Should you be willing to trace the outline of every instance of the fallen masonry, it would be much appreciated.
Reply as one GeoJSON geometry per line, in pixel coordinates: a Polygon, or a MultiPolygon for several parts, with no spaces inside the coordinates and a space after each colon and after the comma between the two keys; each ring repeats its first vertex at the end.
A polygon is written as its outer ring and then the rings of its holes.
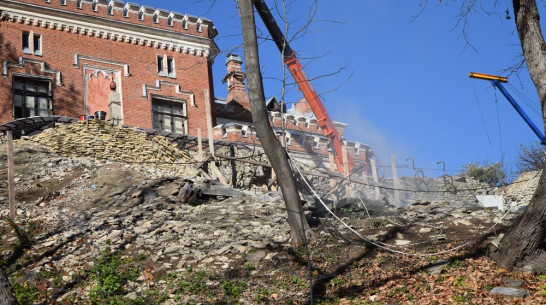
{"type": "MultiPolygon", "coordinates": [[[[84,156],[64,148],[60,128],[87,128],[83,123],[74,127],[61,126],[44,134],[17,141],[15,149],[17,204],[17,214],[21,225],[35,223],[39,229],[27,256],[19,257],[20,270],[14,266],[9,270],[17,283],[30,283],[42,288],[44,275],[58,274],[58,286],[48,288],[48,295],[59,300],[85,300],[97,293],[97,281],[93,279],[94,268],[110,260],[123,274],[122,292],[129,298],[145,298],[150,290],[166,292],[164,304],[194,301],[196,292],[186,292],[183,283],[202,276],[203,288],[221,291],[221,298],[230,297],[224,288],[238,283],[234,278],[253,278],[255,286],[251,289],[270,289],[274,278],[297,282],[298,291],[278,287],[278,298],[285,300],[305,300],[305,275],[292,271],[298,266],[287,264],[301,255],[294,252],[281,194],[268,188],[268,171],[259,165],[239,164],[236,176],[231,174],[233,163],[229,160],[217,161],[219,170],[232,186],[220,184],[194,151],[183,151],[159,138],[154,140],[156,153],[145,155],[151,140],[134,130],[121,131],[134,146],[131,162],[124,162],[112,156],[105,158],[96,155],[84,156]],[[148,163],[137,161],[150,159],[170,161],[163,163],[148,163]]],[[[319,241],[338,240],[341,245],[347,240],[364,245],[356,248],[366,249],[366,243],[350,229],[373,243],[380,242],[397,251],[405,252],[426,251],[472,244],[482,238],[495,239],[496,232],[516,219],[525,203],[519,200],[515,209],[505,212],[494,209],[485,209],[473,201],[469,202],[460,199],[436,200],[416,199],[405,206],[397,207],[390,204],[388,195],[379,200],[369,195],[370,187],[350,183],[354,198],[343,198],[344,189],[335,195],[341,200],[324,200],[326,206],[303,190],[305,214],[319,241]],[[343,225],[329,214],[327,207],[348,226],[343,225]]],[[[3,260],[8,261],[15,255],[11,245],[17,241],[17,236],[7,234],[10,226],[4,222],[1,250],[3,260]]],[[[4,169],[0,173],[1,217],[7,216],[7,198],[4,169]]],[[[236,148],[236,157],[252,156],[257,162],[265,162],[256,150],[236,148]]],[[[96,137],[103,137],[108,126],[97,125],[79,146],[96,137]]],[[[327,178],[310,175],[312,185],[320,185],[326,193],[327,178]]],[[[120,138],[114,135],[120,130],[108,132],[113,142],[120,138]]],[[[429,183],[442,185],[443,179],[429,183]]],[[[229,147],[223,147],[224,153],[229,153],[229,147]]],[[[326,245],[330,249],[337,249],[335,245],[326,245]]],[[[5,164],[5,154],[0,159],[5,164]]]]}

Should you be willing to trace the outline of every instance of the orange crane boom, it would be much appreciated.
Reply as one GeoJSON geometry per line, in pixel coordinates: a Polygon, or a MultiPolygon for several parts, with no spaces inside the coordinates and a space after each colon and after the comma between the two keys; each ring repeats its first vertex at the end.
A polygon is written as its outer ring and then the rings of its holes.
{"type": "MultiPolygon", "coordinates": [[[[296,55],[289,45],[264,1],[265,0],[254,0],[253,4],[280,51],[284,56],[283,60],[296,82],[299,89],[303,94],[310,106],[324,135],[331,143],[335,154],[334,158],[338,171],[344,173],[343,147],[343,143],[339,133],[333,123],[318,95],[312,86],[311,83],[303,69],[303,67],[296,55]]],[[[351,156],[347,152],[347,172],[351,172],[355,164],[351,156]]]]}

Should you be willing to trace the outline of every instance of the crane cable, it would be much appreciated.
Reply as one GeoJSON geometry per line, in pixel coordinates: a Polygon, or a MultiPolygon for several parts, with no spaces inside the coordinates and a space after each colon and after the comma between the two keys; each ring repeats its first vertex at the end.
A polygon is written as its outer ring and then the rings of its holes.
{"type": "Polygon", "coordinates": [[[488,137],[489,146],[493,155],[493,158],[496,159],[492,144],[487,127],[485,121],[479,100],[475,86],[473,81],[471,82],[473,87],[474,93],[478,107],[482,121],[486,133],[487,139],[488,137]]]}
{"type": "Polygon", "coordinates": [[[496,109],[497,119],[498,128],[499,140],[501,156],[501,164],[504,160],[504,156],[502,136],[501,129],[500,119],[498,102],[497,95],[497,90],[495,86],[494,89],[494,93],[496,109]]]}

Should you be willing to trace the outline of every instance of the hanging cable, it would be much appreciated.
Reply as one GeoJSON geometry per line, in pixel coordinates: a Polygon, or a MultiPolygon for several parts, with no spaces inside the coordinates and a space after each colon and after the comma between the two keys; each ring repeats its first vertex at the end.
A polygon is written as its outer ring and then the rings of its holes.
{"type": "Polygon", "coordinates": [[[500,147],[501,157],[501,162],[505,161],[504,160],[503,143],[502,139],[501,128],[500,119],[498,102],[497,95],[497,90],[495,86],[494,88],[494,93],[496,109],[497,117],[498,130],[500,147]]]}
{"type": "Polygon", "coordinates": [[[482,121],[488,140],[491,151],[493,155],[493,158],[496,159],[495,156],[495,155],[491,141],[487,128],[483,114],[479,101],[476,89],[473,81],[472,84],[476,100],[480,114],[482,121]]]}

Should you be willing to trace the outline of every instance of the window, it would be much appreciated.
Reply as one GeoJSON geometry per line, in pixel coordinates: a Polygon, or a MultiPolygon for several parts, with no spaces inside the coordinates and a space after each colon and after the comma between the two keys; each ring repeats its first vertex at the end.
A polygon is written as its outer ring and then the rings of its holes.
{"type": "Polygon", "coordinates": [[[182,22],[182,28],[184,29],[188,29],[187,24],[187,22],[185,18],[182,22]]]}
{"type": "Polygon", "coordinates": [[[172,26],[171,27],[173,26],[173,18],[174,17],[170,16],[168,18],[168,26],[172,26]]]}
{"type": "Polygon", "coordinates": [[[176,75],[174,65],[174,60],[172,57],[168,57],[165,55],[161,56],[158,56],[157,58],[158,74],[161,76],[167,76],[172,78],[176,78],[176,75]]]}
{"type": "Polygon", "coordinates": [[[96,0],[92,2],[92,7],[91,5],[92,11],[97,12],[97,0],[96,0]]]}
{"type": "Polygon", "coordinates": [[[41,42],[41,35],[39,34],[33,34],[33,44],[34,54],[37,55],[41,56],[42,55],[41,42]]]}
{"type": "Polygon", "coordinates": [[[30,33],[27,32],[23,32],[22,37],[22,43],[23,53],[28,54],[32,54],[30,47],[30,33]]]}
{"type": "Polygon", "coordinates": [[[82,9],[82,0],[77,0],[76,3],[76,8],[81,9],[82,9]]]}
{"type": "Polygon", "coordinates": [[[138,15],[138,19],[140,20],[144,20],[144,12],[141,10],[140,10],[138,15]]]}
{"type": "Polygon", "coordinates": [[[158,130],[183,134],[187,132],[186,101],[173,101],[156,98],[152,98],[152,110],[153,128],[158,130]]]}
{"type": "Polygon", "coordinates": [[[109,15],[113,15],[113,4],[111,1],[107,8],[107,14],[109,15]]]}
{"type": "Polygon", "coordinates": [[[24,54],[33,54],[39,56],[43,55],[42,54],[42,42],[41,35],[35,33],[31,32],[23,32],[22,35],[22,49],[24,54]]]}
{"type": "Polygon", "coordinates": [[[174,77],[174,63],[173,58],[167,57],[167,72],[169,77],[174,77]]]}
{"type": "Polygon", "coordinates": [[[126,5],[123,9],[123,17],[128,18],[129,16],[129,11],[127,6],[126,5]]]}
{"type": "Polygon", "coordinates": [[[153,15],[153,22],[155,23],[159,23],[159,16],[157,13],[153,15]]]}
{"type": "Polygon", "coordinates": [[[66,0],[60,0],[60,4],[62,5],[66,5],[66,0]]]}
{"type": "Polygon", "coordinates": [[[52,93],[51,86],[51,82],[47,80],[36,79],[17,76],[13,78],[13,112],[14,118],[19,118],[35,116],[48,116],[52,114],[51,107],[52,93]]]}

